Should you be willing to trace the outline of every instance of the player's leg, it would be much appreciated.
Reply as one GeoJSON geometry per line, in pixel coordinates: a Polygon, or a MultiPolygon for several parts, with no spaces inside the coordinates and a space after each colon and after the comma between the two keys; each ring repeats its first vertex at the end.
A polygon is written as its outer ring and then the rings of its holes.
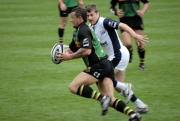
{"type": "Polygon", "coordinates": [[[130,39],[132,39],[131,35],[127,32],[125,31],[121,31],[122,39],[122,43],[123,41],[124,47],[125,45],[128,50],[130,55],[129,62],[132,62],[133,50],[132,44],[132,40],[130,39]]]}
{"type": "MultiPolygon", "coordinates": [[[[93,92],[93,90],[90,90],[90,86],[89,88],[86,87],[89,87],[84,85],[90,85],[95,83],[98,82],[98,79],[97,79],[90,75],[84,72],[82,72],[78,74],[73,80],[70,84],[69,87],[69,89],[72,93],[77,94],[81,96],[91,98],[91,96],[93,92]],[[87,90],[87,94],[86,92],[87,90]]],[[[93,95],[96,96],[98,95],[93,95]]],[[[94,98],[93,96],[92,98],[94,98]]]]}
{"type": "Polygon", "coordinates": [[[94,77],[94,71],[91,72],[93,73],[89,72],[82,72],[76,76],[72,82],[71,83],[69,87],[69,90],[73,93],[86,98],[90,98],[100,101],[102,106],[102,115],[105,115],[107,113],[108,107],[109,104],[111,99],[110,96],[104,95],[103,95],[100,93],[94,90],[89,86],[87,85],[90,85],[99,81],[98,79],[94,77]]]}
{"type": "MultiPolygon", "coordinates": [[[[66,11],[61,11],[60,9],[60,22],[58,31],[59,33],[59,38],[61,43],[64,43],[64,38],[63,40],[65,28],[68,20],[68,15],[71,13],[72,9],[76,8],[78,6],[73,6],[75,7],[68,7],[66,11]]],[[[65,47],[70,47],[68,45],[64,44],[65,47]]]]}
{"type": "Polygon", "coordinates": [[[59,40],[62,44],[64,40],[63,41],[65,27],[67,22],[68,17],[60,17],[60,22],[58,30],[59,40]]]}
{"type": "Polygon", "coordinates": [[[124,82],[125,77],[126,69],[122,71],[120,70],[114,69],[115,75],[115,79],[121,82],[124,82]]]}
{"type": "Polygon", "coordinates": [[[60,18],[58,30],[59,39],[59,42],[63,43],[64,32],[66,24],[67,24],[68,16],[69,12],[68,14],[68,7],[67,10],[63,11],[61,10],[59,6],[58,5],[60,18]]]}
{"type": "MultiPolygon", "coordinates": [[[[145,61],[145,45],[141,44],[138,46],[138,52],[140,60],[140,62],[139,66],[140,70],[145,70],[146,68],[145,67],[145,63],[144,65],[145,61]]],[[[141,30],[135,30],[136,33],[140,35],[143,35],[143,31],[141,30]]]]}
{"type": "Polygon", "coordinates": [[[136,110],[136,112],[143,113],[147,113],[149,110],[147,105],[137,97],[136,96],[134,92],[132,90],[132,84],[128,83],[124,83],[119,81],[115,81],[114,84],[115,89],[119,94],[124,96],[126,100],[126,104],[130,102],[129,101],[133,102],[137,107],[136,110]]]}
{"type": "MultiPolygon", "coordinates": [[[[148,112],[148,106],[141,101],[141,100],[137,98],[132,90],[132,84],[128,83],[122,83],[124,82],[125,74],[126,69],[128,65],[129,55],[129,54],[128,50],[124,47],[124,49],[122,46],[121,51],[122,54],[120,62],[117,64],[116,65],[115,70],[114,68],[115,76],[115,80],[118,80],[114,82],[114,86],[117,92],[118,92],[125,97],[126,101],[127,104],[130,100],[137,106],[136,112],[137,111],[141,113],[144,111],[145,112],[143,113],[148,112]]],[[[113,65],[115,65],[114,63],[113,65]]],[[[112,62],[113,64],[113,61],[112,62]]]]}
{"type": "Polygon", "coordinates": [[[132,93],[131,95],[131,87],[129,87],[132,85],[129,84],[125,84],[124,81],[126,69],[128,65],[129,61],[129,53],[126,47],[124,46],[122,46],[120,50],[121,52],[121,59],[119,59],[121,60],[115,58],[111,61],[114,67],[115,79],[116,80],[114,83],[115,90],[125,97],[126,99],[126,103],[130,101],[132,93]],[[118,63],[117,59],[118,60],[120,61],[118,63]],[[129,86],[127,85],[131,85],[130,86],[129,86]]]}
{"type": "Polygon", "coordinates": [[[141,117],[138,113],[136,113],[121,100],[114,97],[114,90],[112,80],[109,78],[105,78],[102,82],[98,82],[98,88],[99,90],[102,94],[111,96],[111,101],[109,105],[110,106],[120,112],[129,116],[131,118],[128,120],[132,121],[130,120],[134,120],[136,119],[138,121],[142,118],[141,117]]]}

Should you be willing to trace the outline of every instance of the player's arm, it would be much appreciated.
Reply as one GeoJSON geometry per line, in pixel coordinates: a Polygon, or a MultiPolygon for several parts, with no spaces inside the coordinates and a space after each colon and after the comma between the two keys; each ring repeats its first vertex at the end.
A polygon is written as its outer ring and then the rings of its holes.
{"type": "Polygon", "coordinates": [[[117,2],[117,0],[111,0],[110,3],[110,12],[113,14],[117,16],[117,10],[115,6],[116,6],[117,2]]]}
{"type": "Polygon", "coordinates": [[[81,58],[85,56],[87,56],[91,54],[91,44],[92,40],[91,40],[92,38],[89,31],[87,30],[80,30],[79,29],[78,38],[80,42],[80,47],[77,51],[73,48],[77,45],[74,44],[74,42],[71,42],[69,47],[70,47],[67,53],[59,53],[59,59],[64,61],[67,60],[79,58],[81,58]]]}
{"type": "Polygon", "coordinates": [[[74,59],[79,58],[90,55],[91,53],[91,44],[92,40],[91,33],[89,29],[90,28],[86,29],[88,28],[84,29],[80,29],[78,33],[78,38],[80,42],[80,47],[76,52],[71,55],[71,58],[74,59]]]}
{"type": "Polygon", "coordinates": [[[68,8],[67,7],[63,1],[64,0],[58,0],[59,5],[61,10],[64,11],[68,8]]]}
{"type": "Polygon", "coordinates": [[[143,6],[141,10],[137,10],[137,14],[141,17],[143,17],[143,16],[148,9],[149,8],[149,4],[148,0],[145,0],[143,6]]]}
{"type": "Polygon", "coordinates": [[[79,49],[74,53],[71,54],[71,59],[82,58],[82,57],[90,55],[91,51],[91,49],[85,48],[81,48],[79,49]]]}
{"type": "Polygon", "coordinates": [[[77,0],[79,6],[82,7],[83,7],[84,3],[83,0],[77,0]]]}
{"type": "Polygon", "coordinates": [[[67,52],[70,54],[74,53],[73,52],[70,48],[67,48],[66,51],[67,52]]]}
{"type": "Polygon", "coordinates": [[[70,48],[67,49],[69,50],[65,52],[67,53],[58,53],[57,58],[59,60],[60,60],[64,61],[74,59],[81,58],[85,56],[87,56],[91,53],[91,49],[85,48],[79,48],[76,52],[72,53],[74,52],[70,51],[70,48]]]}
{"type": "Polygon", "coordinates": [[[139,47],[140,43],[144,45],[145,45],[145,43],[143,43],[148,41],[148,38],[147,37],[143,35],[139,35],[134,32],[129,26],[123,23],[119,23],[118,27],[120,30],[120,28],[127,32],[133,37],[134,37],[139,47]]]}

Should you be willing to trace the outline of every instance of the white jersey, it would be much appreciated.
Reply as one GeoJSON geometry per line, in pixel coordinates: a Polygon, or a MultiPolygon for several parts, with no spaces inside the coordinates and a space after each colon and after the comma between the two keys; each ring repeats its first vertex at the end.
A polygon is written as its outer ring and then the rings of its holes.
{"type": "Polygon", "coordinates": [[[117,29],[118,29],[119,22],[113,20],[109,18],[107,18],[99,17],[99,18],[96,24],[94,25],[90,25],[94,30],[96,35],[100,41],[101,45],[105,49],[108,56],[108,60],[110,60],[113,64],[114,68],[118,67],[116,68],[119,70],[123,70],[127,67],[129,60],[129,53],[127,49],[122,43],[120,39],[116,30],[117,29]]]}

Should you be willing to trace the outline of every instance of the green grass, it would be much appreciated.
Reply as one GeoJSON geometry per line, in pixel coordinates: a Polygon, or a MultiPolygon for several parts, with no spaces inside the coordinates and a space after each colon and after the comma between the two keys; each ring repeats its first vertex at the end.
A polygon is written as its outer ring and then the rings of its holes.
{"type": "MultiPolygon", "coordinates": [[[[127,121],[128,117],[110,108],[109,113],[104,118],[100,114],[101,109],[99,104],[96,100],[87,99],[74,95],[69,92],[68,87],[72,79],[81,71],[85,68],[85,67],[81,59],[65,62],[59,65],[53,64],[50,57],[50,51],[52,47],[58,40],[57,28],[59,23],[59,15],[57,7],[57,1],[42,0],[33,0],[29,1],[21,0],[16,1],[12,0],[1,0],[0,3],[0,83],[0,121],[86,121],[113,121],[111,120],[127,121]]],[[[149,105],[150,111],[148,114],[143,115],[143,121],[180,121],[180,95],[180,84],[179,80],[180,74],[180,36],[179,32],[180,22],[179,23],[180,3],[178,0],[164,0],[162,1],[150,0],[150,8],[144,17],[145,29],[144,33],[150,38],[147,48],[146,61],[147,71],[142,71],[138,70],[138,64],[139,60],[134,43],[134,58],[133,63],[129,64],[125,80],[132,83],[134,86],[133,90],[139,98],[149,105]]],[[[84,0],[85,4],[92,3],[96,3],[98,6],[102,16],[108,17],[119,20],[109,12],[109,1],[103,1],[92,0],[91,2],[84,0]]],[[[67,43],[71,41],[72,30],[70,19],[65,31],[65,40],[67,43]]],[[[115,92],[116,97],[124,99],[124,98],[120,96],[115,92]]],[[[135,108],[134,104],[130,103],[129,106],[135,108]]],[[[97,89],[95,85],[92,85],[92,88],[97,89]]]]}

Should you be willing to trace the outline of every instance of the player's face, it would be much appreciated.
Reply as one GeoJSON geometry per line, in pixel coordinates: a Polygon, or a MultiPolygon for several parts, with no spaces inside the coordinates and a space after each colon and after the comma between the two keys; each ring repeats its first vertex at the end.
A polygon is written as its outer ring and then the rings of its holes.
{"type": "Polygon", "coordinates": [[[99,12],[96,13],[95,11],[90,11],[92,12],[87,12],[87,16],[88,20],[91,24],[95,24],[97,21],[99,17],[99,12]]]}
{"type": "Polygon", "coordinates": [[[76,17],[75,14],[75,12],[72,12],[71,15],[71,21],[74,28],[78,27],[81,21],[80,22],[80,17],[76,17]]]}

